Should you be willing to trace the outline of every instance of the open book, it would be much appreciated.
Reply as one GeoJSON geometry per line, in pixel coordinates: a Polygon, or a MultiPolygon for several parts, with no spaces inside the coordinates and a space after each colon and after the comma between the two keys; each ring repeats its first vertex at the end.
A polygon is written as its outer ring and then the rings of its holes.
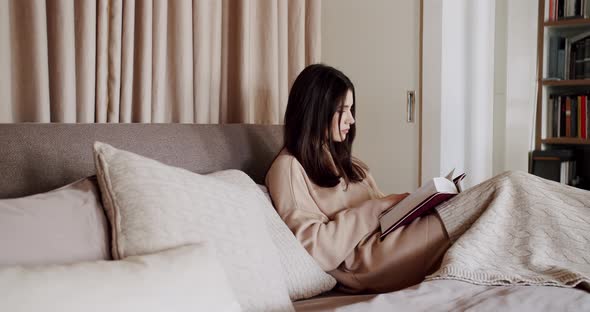
{"type": "Polygon", "coordinates": [[[465,172],[453,179],[454,168],[446,177],[437,177],[430,180],[424,184],[417,190],[383,213],[379,218],[381,230],[381,239],[389,233],[402,226],[410,223],[415,219],[452,197],[461,192],[461,182],[465,176],[465,172]]]}

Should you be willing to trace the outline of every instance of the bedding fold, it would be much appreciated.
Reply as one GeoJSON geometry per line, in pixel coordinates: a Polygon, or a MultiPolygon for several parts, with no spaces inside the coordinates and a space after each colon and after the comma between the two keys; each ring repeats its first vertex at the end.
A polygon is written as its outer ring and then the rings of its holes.
{"type": "Polygon", "coordinates": [[[466,226],[448,226],[449,236],[458,238],[445,255],[439,270],[427,277],[427,280],[449,279],[464,281],[480,285],[526,285],[572,287],[579,287],[590,291],[590,192],[547,180],[522,172],[506,172],[472,188],[450,200],[437,208],[445,226],[449,224],[461,224],[466,226]]]}

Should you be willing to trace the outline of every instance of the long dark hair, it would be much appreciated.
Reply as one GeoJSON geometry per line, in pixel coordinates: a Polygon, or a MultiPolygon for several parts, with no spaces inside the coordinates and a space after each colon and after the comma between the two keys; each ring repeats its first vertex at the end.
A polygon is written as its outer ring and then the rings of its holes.
{"type": "MultiPolygon", "coordinates": [[[[347,185],[352,182],[361,182],[366,176],[366,166],[352,157],[351,148],[355,137],[356,127],[352,123],[345,141],[335,143],[332,139],[332,121],[334,114],[339,113],[339,124],[342,117],[342,111],[347,92],[350,90],[355,104],[355,88],[349,78],[340,71],[332,67],[321,64],[314,64],[306,67],[296,78],[290,91],[285,116],[285,125],[284,140],[286,149],[300,162],[307,174],[315,184],[324,187],[335,187],[343,177],[347,185]],[[332,168],[330,156],[335,164],[336,173],[332,168]]],[[[355,116],[355,105],[351,109],[351,114],[355,116]]]]}

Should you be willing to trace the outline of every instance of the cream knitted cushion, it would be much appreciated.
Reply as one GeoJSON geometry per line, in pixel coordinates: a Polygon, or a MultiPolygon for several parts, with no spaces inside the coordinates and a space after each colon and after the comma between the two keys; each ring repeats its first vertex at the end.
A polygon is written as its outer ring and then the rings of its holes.
{"type": "Polygon", "coordinates": [[[240,311],[240,307],[231,289],[223,270],[206,244],[195,244],[176,248],[152,254],[131,257],[118,261],[79,262],[66,265],[4,266],[0,268],[0,311],[13,312],[43,311],[76,312],[136,311],[147,312],[232,311],[240,311]]]}
{"type": "Polygon", "coordinates": [[[289,311],[293,309],[286,286],[276,248],[270,237],[259,205],[259,198],[255,193],[213,177],[193,173],[184,169],[168,166],[154,160],[114,148],[107,144],[96,142],[94,146],[96,169],[105,209],[112,228],[112,251],[114,259],[120,259],[128,256],[145,254],[181,245],[204,241],[210,242],[227,275],[231,286],[244,311],[289,311]]]}
{"type": "Polygon", "coordinates": [[[277,213],[272,204],[264,186],[257,186],[253,180],[245,173],[237,170],[223,170],[209,175],[230,183],[244,187],[250,192],[257,194],[267,226],[269,232],[274,243],[278,250],[290,298],[294,300],[309,298],[332,289],[336,284],[336,280],[330,275],[324,272],[314,259],[309,254],[303,247],[277,213]]]}

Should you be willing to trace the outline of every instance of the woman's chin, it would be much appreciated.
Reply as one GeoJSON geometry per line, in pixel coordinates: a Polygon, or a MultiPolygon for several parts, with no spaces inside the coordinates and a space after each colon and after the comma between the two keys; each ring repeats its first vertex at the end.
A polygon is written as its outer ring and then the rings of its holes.
{"type": "Polygon", "coordinates": [[[342,142],[346,140],[346,134],[341,134],[341,136],[337,138],[333,138],[333,141],[336,142],[342,142]]]}

